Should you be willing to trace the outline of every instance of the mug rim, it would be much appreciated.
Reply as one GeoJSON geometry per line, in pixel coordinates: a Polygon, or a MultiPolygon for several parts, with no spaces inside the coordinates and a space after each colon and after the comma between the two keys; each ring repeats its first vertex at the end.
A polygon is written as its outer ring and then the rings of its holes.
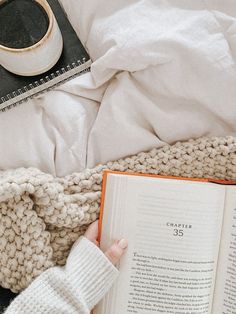
{"type": "MultiPolygon", "coordinates": [[[[23,48],[11,48],[0,44],[0,49],[11,52],[18,52],[16,53],[28,51],[36,48],[39,46],[41,46],[44,41],[48,38],[52,30],[54,21],[53,14],[52,10],[50,6],[46,0],[34,0],[43,8],[47,15],[49,20],[49,25],[47,31],[43,37],[36,43],[33,45],[23,48]]],[[[0,4],[3,1],[5,0],[0,0],[0,4]]]]}

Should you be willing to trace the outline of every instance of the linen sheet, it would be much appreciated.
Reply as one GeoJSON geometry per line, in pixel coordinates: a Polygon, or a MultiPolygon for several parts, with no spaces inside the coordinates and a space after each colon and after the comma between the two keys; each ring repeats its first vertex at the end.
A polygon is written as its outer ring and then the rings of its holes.
{"type": "Polygon", "coordinates": [[[142,0],[138,1],[128,0],[61,0],[71,22],[94,62],[90,72],[72,80],[52,91],[6,112],[0,114],[0,169],[33,166],[57,176],[61,176],[90,167],[156,147],[202,136],[213,136],[236,135],[236,2],[232,0],[197,1],[193,0],[142,0]]]}

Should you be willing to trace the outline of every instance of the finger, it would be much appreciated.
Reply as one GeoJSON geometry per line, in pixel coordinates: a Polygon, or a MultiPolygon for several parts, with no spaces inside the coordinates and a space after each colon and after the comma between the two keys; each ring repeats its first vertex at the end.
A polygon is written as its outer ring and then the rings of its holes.
{"type": "Polygon", "coordinates": [[[120,241],[116,241],[105,253],[106,257],[111,261],[111,263],[115,265],[118,262],[125,252],[126,249],[128,245],[128,241],[125,239],[121,239],[120,241]]]}
{"type": "Polygon", "coordinates": [[[87,239],[91,241],[97,245],[98,245],[98,240],[97,242],[98,234],[98,220],[97,220],[91,224],[86,231],[84,235],[87,239]]]}

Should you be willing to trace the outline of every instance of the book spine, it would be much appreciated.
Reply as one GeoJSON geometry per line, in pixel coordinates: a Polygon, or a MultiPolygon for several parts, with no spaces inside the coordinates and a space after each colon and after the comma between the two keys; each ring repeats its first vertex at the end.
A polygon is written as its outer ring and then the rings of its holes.
{"type": "Polygon", "coordinates": [[[81,60],[78,60],[65,67],[63,67],[55,72],[45,76],[45,77],[35,81],[34,82],[8,94],[0,99],[0,111],[4,112],[28,100],[29,99],[42,94],[56,87],[77,76],[90,70],[91,60],[86,61],[85,59],[81,60]]]}

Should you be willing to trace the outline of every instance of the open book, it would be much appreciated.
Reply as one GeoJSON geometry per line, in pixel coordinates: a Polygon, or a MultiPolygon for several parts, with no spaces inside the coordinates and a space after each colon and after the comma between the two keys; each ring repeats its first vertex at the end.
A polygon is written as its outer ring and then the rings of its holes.
{"type": "Polygon", "coordinates": [[[209,180],[187,179],[113,172],[105,172],[103,191],[102,210],[100,221],[100,237],[101,249],[106,250],[115,239],[127,238],[129,242],[128,250],[118,266],[120,272],[120,276],[107,295],[95,309],[93,314],[124,314],[128,313],[145,314],[165,313],[182,314],[221,314],[236,313],[236,187],[219,181],[211,182],[209,180]]]}

